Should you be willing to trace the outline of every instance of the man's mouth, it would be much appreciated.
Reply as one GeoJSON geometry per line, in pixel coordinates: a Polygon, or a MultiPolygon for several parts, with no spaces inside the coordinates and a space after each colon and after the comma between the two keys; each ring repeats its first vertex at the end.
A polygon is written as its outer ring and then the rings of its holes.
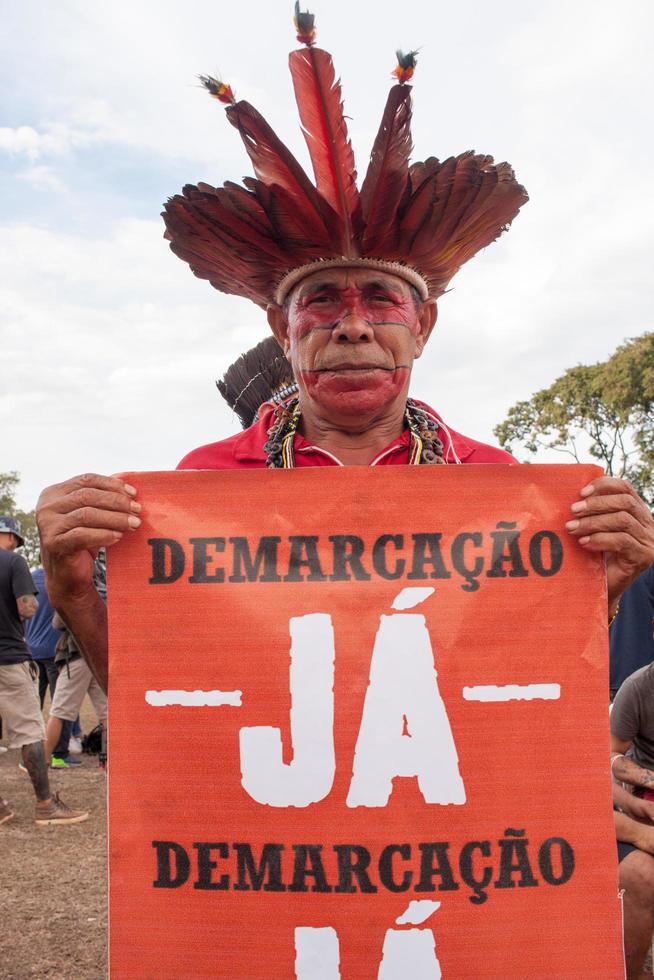
{"type": "Polygon", "coordinates": [[[307,373],[337,373],[360,372],[373,371],[378,370],[390,372],[394,371],[396,367],[389,367],[384,365],[362,362],[364,363],[340,363],[316,369],[307,373]]]}

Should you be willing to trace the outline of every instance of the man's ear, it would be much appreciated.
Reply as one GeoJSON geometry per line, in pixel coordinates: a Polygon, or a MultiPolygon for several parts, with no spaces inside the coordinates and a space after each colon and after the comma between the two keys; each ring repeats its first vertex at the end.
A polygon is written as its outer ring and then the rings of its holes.
{"type": "Polygon", "coordinates": [[[415,358],[420,357],[436,323],[438,313],[437,304],[435,299],[427,299],[422,305],[418,315],[418,331],[416,339],[416,347],[415,358]]]}
{"type": "Polygon", "coordinates": [[[282,307],[274,303],[270,303],[266,310],[268,322],[272,332],[287,358],[290,350],[290,344],[288,330],[288,325],[286,315],[282,307]]]}

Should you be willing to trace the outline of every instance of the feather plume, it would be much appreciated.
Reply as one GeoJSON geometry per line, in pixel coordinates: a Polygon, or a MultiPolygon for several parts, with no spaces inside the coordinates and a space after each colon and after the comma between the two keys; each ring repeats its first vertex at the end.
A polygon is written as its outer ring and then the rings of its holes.
{"type": "Polygon", "coordinates": [[[296,0],[294,11],[294,23],[297,34],[297,40],[301,43],[311,46],[315,43],[316,30],[315,29],[315,16],[307,11],[303,13],[300,9],[299,0],[296,0]]]}
{"type": "Polygon", "coordinates": [[[331,55],[320,49],[309,47],[292,52],[288,58],[299,112],[314,171],[318,192],[329,204],[340,220],[340,232],[339,251],[343,256],[352,257],[357,254],[354,243],[354,232],[359,204],[354,157],[344,117],[340,82],[336,78],[331,55]]]}
{"type": "Polygon", "coordinates": [[[507,163],[494,164],[492,158],[469,151],[441,162],[433,157],[409,166],[411,113],[409,80],[416,66],[416,52],[398,53],[397,84],[389,93],[361,193],[357,192],[354,158],[344,118],[341,91],[329,53],[315,48],[315,18],[295,3],[297,38],[308,47],[290,54],[290,67],[301,120],[316,179],[316,187],[261,115],[248,102],[236,101],[230,86],[208,75],[199,78],[212,97],[227,104],[227,117],[241,135],[257,177],[244,178],[243,186],[230,182],[217,189],[205,183],[186,187],[165,204],[164,216],[170,248],[191,266],[193,273],[224,292],[245,296],[264,308],[294,281],[292,272],[317,260],[382,259],[415,270],[431,296],[440,296],[460,266],[505,231],[528,196],[507,163]]]}
{"type": "Polygon", "coordinates": [[[336,217],[319,195],[302,167],[277,136],[261,114],[247,102],[241,101],[227,107],[226,114],[230,122],[239,132],[252,163],[257,178],[265,185],[278,185],[286,190],[293,201],[298,214],[315,215],[319,220],[318,244],[324,250],[334,246],[338,237],[336,217]]]}
{"type": "Polygon", "coordinates": [[[219,391],[229,406],[238,416],[244,428],[250,426],[254,421],[262,404],[274,398],[277,393],[295,384],[292,368],[274,337],[268,337],[241,356],[228,368],[221,380],[216,382],[219,391]]]}
{"type": "Polygon", "coordinates": [[[425,179],[417,188],[410,197],[399,219],[398,244],[398,251],[402,254],[411,254],[416,239],[424,226],[430,221],[436,202],[436,181],[432,179],[425,179]]]}
{"type": "Polygon", "coordinates": [[[198,79],[209,94],[212,97],[224,104],[231,104],[235,103],[235,97],[230,85],[225,83],[220,80],[208,75],[199,75],[198,79]]]}
{"type": "Polygon", "coordinates": [[[371,155],[370,162],[361,191],[361,206],[365,227],[362,253],[384,256],[391,250],[397,247],[397,211],[406,190],[409,177],[409,159],[412,148],[411,131],[411,87],[397,84],[391,88],[371,155]]]}
{"type": "Polygon", "coordinates": [[[396,50],[397,61],[397,65],[392,74],[398,81],[401,84],[408,82],[413,76],[417,62],[418,51],[416,49],[405,54],[400,50],[396,50]]]}
{"type": "Polygon", "coordinates": [[[525,189],[515,181],[514,173],[508,164],[495,165],[491,157],[469,151],[455,158],[450,158],[441,164],[432,159],[412,169],[412,185],[415,176],[417,185],[400,220],[400,239],[398,250],[420,269],[427,279],[435,296],[440,295],[460,266],[482,248],[494,241],[507,227],[528,198],[525,189]]]}

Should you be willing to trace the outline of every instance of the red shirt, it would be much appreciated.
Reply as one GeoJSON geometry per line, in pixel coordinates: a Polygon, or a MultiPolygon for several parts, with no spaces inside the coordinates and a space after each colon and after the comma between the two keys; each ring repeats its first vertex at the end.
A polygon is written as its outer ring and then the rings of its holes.
{"type": "MultiPolygon", "coordinates": [[[[206,470],[248,468],[262,468],[266,466],[266,455],[262,447],[268,438],[267,431],[274,422],[274,407],[262,406],[260,418],[250,427],[226,439],[197,448],[186,455],[178,465],[177,469],[206,470]]],[[[438,435],[443,444],[446,463],[482,464],[487,463],[516,463],[515,459],[507,452],[463,436],[446,426],[437,414],[428,406],[419,402],[420,406],[427,409],[438,424],[438,435]]],[[[344,465],[338,459],[327,451],[310,444],[298,431],[294,441],[295,467],[344,465]]],[[[405,429],[399,437],[393,440],[369,465],[399,465],[408,463],[410,436],[409,429],[405,429]]]]}

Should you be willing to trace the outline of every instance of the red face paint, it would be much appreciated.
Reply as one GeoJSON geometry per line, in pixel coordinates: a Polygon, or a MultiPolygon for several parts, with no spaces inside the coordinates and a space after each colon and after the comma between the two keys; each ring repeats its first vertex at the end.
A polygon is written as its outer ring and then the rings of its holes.
{"type": "Polygon", "coordinates": [[[412,298],[378,283],[373,283],[362,289],[350,286],[343,288],[327,283],[319,283],[314,288],[299,296],[293,307],[289,324],[291,339],[298,340],[314,330],[331,330],[351,316],[356,316],[370,325],[392,326],[417,331],[416,309],[412,298]]]}
{"type": "Polygon", "coordinates": [[[288,317],[291,357],[296,378],[310,400],[327,414],[365,414],[377,412],[406,392],[416,349],[419,321],[415,303],[406,284],[394,277],[361,269],[335,269],[317,273],[303,282],[292,300],[288,317]]]}

